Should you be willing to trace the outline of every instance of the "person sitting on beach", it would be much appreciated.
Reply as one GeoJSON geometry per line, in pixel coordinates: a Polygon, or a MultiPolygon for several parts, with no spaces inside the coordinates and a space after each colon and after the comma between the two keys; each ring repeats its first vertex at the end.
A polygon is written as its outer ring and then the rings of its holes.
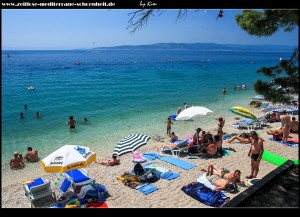
{"type": "Polygon", "coordinates": [[[38,161],[39,157],[38,159],[38,152],[37,150],[33,150],[32,147],[28,147],[27,150],[29,151],[25,154],[24,159],[28,160],[26,161],[34,162],[38,161]]]}
{"type": "Polygon", "coordinates": [[[206,177],[209,182],[216,187],[214,190],[223,190],[234,191],[236,188],[235,184],[226,179],[221,178],[219,175],[214,174],[214,166],[209,161],[208,165],[208,169],[206,171],[206,177]]]}
{"type": "Polygon", "coordinates": [[[74,116],[70,116],[68,121],[66,122],[69,126],[69,128],[75,128],[76,120],[72,117],[74,116]]]}
{"type": "Polygon", "coordinates": [[[178,138],[173,131],[171,134],[170,142],[176,142],[174,141],[178,140],[178,138]]]}
{"type": "Polygon", "coordinates": [[[291,129],[290,132],[293,133],[298,133],[299,131],[299,122],[295,120],[297,119],[294,117],[292,117],[291,125],[291,129]]]}
{"type": "Polygon", "coordinates": [[[215,135],[214,138],[214,144],[215,144],[217,148],[217,153],[218,151],[221,155],[222,156],[223,156],[222,145],[222,141],[220,140],[220,136],[219,135],[215,135]]]}
{"type": "Polygon", "coordinates": [[[190,146],[196,145],[200,145],[201,143],[201,136],[198,134],[200,133],[202,129],[201,128],[197,128],[197,129],[194,135],[193,136],[193,144],[190,146]]]}
{"type": "Polygon", "coordinates": [[[216,156],[217,152],[217,147],[213,142],[213,138],[209,138],[208,141],[208,143],[204,144],[199,147],[198,153],[191,153],[188,155],[195,156],[199,156],[212,157],[216,156]]]}
{"type": "Polygon", "coordinates": [[[182,112],[181,108],[180,106],[176,112],[177,115],[180,114],[181,110],[182,112]]]}
{"type": "Polygon", "coordinates": [[[228,143],[230,143],[234,141],[235,140],[237,140],[242,143],[247,144],[251,143],[250,136],[249,134],[244,132],[245,133],[243,133],[238,136],[234,136],[227,140],[228,143]]]}
{"type": "MultiPolygon", "coordinates": [[[[233,183],[234,184],[244,184],[244,182],[240,180],[241,172],[240,170],[235,170],[234,173],[231,173],[229,170],[225,169],[221,169],[214,165],[210,162],[209,163],[213,169],[213,174],[218,176],[223,179],[227,180],[233,183]]],[[[201,171],[207,172],[207,170],[205,169],[201,169],[201,171]]]]}
{"type": "Polygon", "coordinates": [[[106,161],[99,162],[95,161],[96,163],[107,166],[113,166],[119,164],[120,164],[120,159],[117,155],[113,154],[115,155],[112,155],[112,161],[109,157],[106,161]]]}
{"type": "Polygon", "coordinates": [[[268,133],[266,134],[273,135],[273,139],[277,141],[282,141],[283,135],[283,130],[281,129],[274,129],[276,130],[265,131],[268,133]]]}
{"type": "Polygon", "coordinates": [[[18,152],[14,152],[14,158],[11,159],[9,164],[11,169],[20,169],[25,167],[25,165],[23,161],[19,156],[19,153],[18,152]]]}

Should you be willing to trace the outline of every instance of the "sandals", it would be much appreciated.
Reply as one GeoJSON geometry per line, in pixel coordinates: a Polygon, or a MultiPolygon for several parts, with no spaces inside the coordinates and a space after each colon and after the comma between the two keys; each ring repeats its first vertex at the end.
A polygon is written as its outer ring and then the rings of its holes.
{"type": "Polygon", "coordinates": [[[252,179],[254,177],[250,175],[245,177],[247,179],[252,179]]]}

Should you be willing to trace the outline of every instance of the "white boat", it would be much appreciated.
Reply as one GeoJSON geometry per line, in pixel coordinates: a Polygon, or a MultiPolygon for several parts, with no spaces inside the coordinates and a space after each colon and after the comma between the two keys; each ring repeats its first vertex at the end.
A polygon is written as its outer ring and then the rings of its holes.
{"type": "Polygon", "coordinates": [[[30,90],[35,90],[35,87],[33,86],[27,86],[27,89],[30,90]]]}

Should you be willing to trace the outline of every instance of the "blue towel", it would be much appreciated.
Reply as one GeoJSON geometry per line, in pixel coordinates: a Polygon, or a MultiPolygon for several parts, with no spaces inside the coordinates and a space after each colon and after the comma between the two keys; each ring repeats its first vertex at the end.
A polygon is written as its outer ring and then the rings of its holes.
{"type": "Polygon", "coordinates": [[[141,185],[136,187],[135,189],[140,191],[144,194],[146,195],[151,193],[157,190],[160,190],[151,184],[144,184],[146,185],[141,185]]]}
{"type": "Polygon", "coordinates": [[[71,171],[66,172],[72,180],[76,183],[84,182],[85,181],[90,179],[90,178],[83,174],[80,170],[76,169],[71,171]]]}
{"type": "Polygon", "coordinates": [[[286,142],[280,141],[275,140],[272,136],[271,138],[268,139],[271,141],[272,141],[280,143],[286,145],[290,147],[297,147],[298,145],[298,144],[291,141],[286,142]]]}
{"type": "Polygon", "coordinates": [[[188,170],[193,168],[197,166],[195,165],[182,160],[176,158],[168,157],[170,156],[166,156],[162,158],[161,159],[161,160],[169,163],[179,167],[183,169],[188,170]]]}
{"type": "Polygon", "coordinates": [[[167,171],[169,172],[162,173],[160,177],[161,178],[165,179],[170,180],[180,177],[180,175],[171,171],[167,171]]]}
{"type": "Polygon", "coordinates": [[[71,184],[71,183],[72,182],[67,179],[65,179],[62,184],[60,188],[60,191],[65,193],[67,191],[71,184]]]}
{"type": "Polygon", "coordinates": [[[142,156],[146,158],[148,160],[152,160],[159,159],[162,157],[158,154],[152,153],[142,153],[142,156]]]}
{"type": "Polygon", "coordinates": [[[27,186],[30,191],[31,187],[32,187],[40,185],[44,183],[43,179],[42,178],[39,178],[35,179],[33,183],[27,185],[27,186]]]}
{"type": "Polygon", "coordinates": [[[198,182],[196,183],[191,183],[188,185],[181,188],[181,190],[185,192],[186,194],[199,201],[205,204],[206,205],[214,207],[219,207],[225,202],[230,199],[230,198],[220,191],[216,190],[214,191],[204,185],[204,184],[198,182]]]}

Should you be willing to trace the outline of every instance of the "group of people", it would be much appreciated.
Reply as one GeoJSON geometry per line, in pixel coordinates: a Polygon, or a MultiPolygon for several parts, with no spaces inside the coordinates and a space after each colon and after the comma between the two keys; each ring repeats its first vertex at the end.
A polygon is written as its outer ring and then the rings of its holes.
{"type": "MultiPolygon", "coordinates": [[[[65,123],[68,125],[70,129],[74,129],[77,122],[76,121],[73,116],[69,116],[69,120],[65,123]]],[[[88,123],[88,119],[85,117],[82,122],[85,124],[88,123]]]]}
{"type": "Polygon", "coordinates": [[[19,152],[14,152],[14,158],[11,159],[9,164],[11,169],[21,169],[25,167],[25,163],[24,162],[25,160],[29,162],[35,162],[39,160],[38,155],[38,151],[33,149],[32,147],[28,147],[27,149],[28,151],[23,158],[22,154],[17,153],[19,152]]]}
{"type": "MultiPolygon", "coordinates": [[[[40,118],[41,116],[40,112],[36,112],[35,115],[36,118],[40,118]]],[[[24,114],[22,111],[19,116],[21,119],[25,118],[24,114]]],[[[24,106],[24,110],[28,110],[28,107],[26,103],[24,106]]]]}

